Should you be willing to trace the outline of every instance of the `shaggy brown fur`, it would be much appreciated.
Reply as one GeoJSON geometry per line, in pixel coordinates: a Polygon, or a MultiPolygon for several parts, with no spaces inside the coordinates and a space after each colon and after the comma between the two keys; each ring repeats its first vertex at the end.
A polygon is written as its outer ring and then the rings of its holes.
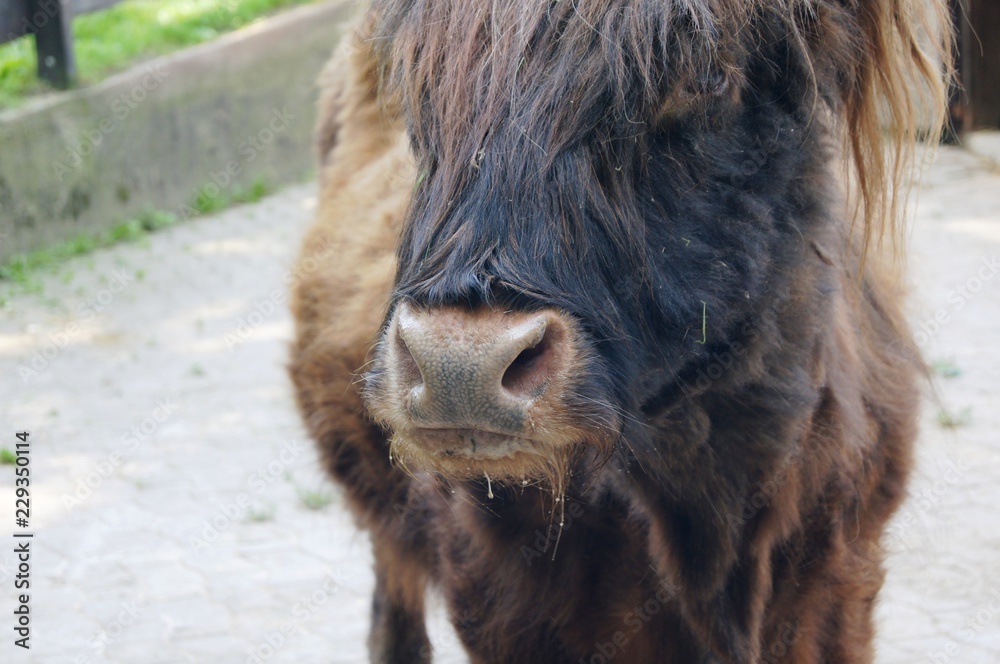
{"type": "Polygon", "coordinates": [[[916,133],[938,125],[943,104],[942,77],[921,47],[944,8],[939,0],[495,0],[378,0],[323,76],[319,128],[321,194],[318,219],[305,240],[293,305],[298,330],[290,368],[304,420],[374,546],[377,581],[369,646],[373,663],[431,661],[422,617],[427,584],[441,588],[472,662],[857,664],[872,661],[872,610],[883,576],[879,534],[902,497],[911,461],[921,363],[902,316],[898,281],[881,267],[881,236],[895,234],[906,167],[916,133]],[[385,379],[392,355],[378,341],[401,300],[435,311],[449,306],[484,312],[552,310],[571,321],[580,375],[550,419],[571,423],[536,436],[560,451],[530,465],[513,462],[488,480],[473,460],[465,470],[416,452],[394,460],[389,449],[413,450],[385,379]]]}

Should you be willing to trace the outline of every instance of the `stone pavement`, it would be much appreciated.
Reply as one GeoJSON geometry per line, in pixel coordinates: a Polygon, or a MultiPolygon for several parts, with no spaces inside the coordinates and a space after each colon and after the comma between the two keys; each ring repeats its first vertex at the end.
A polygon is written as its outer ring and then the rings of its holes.
{"type": "MultiPolygon", "coordinates": [[[[265,200],[154,234],[145,243],[112,248],[74,260],[44,280],[42,294],[12,295],[0,311],[0,447],[14,449],[16,430],[30,430],[32,483],[31,654],[13,646],[14,521],[12,466],[0,467],[0,661],[37,663],[280,662],[363,663],[372,579],[368,538],[354,529],[335,488],[325,480],[297,419],[284,366],[291,327],[285,297],[293,255],[315,205],[312,185],[293,187],[265,200]]],[[[879,664],[997,664],[1000,660],[1000,400],[997,393],[1000,364],[1000,176],[967,152],[944,150],[922,188],[910,255],[916,290],[912,315],[929,358],[958,376],[936,380],[937,403],[928,401],[912,497],[890,530],[890,571],[879,609],[879,664]],[[944,406],[959,426],[946,430],[938,420],[944,406]]],[[[431,631],[439,663],[466,661],[436,600],[431,631]]]]}

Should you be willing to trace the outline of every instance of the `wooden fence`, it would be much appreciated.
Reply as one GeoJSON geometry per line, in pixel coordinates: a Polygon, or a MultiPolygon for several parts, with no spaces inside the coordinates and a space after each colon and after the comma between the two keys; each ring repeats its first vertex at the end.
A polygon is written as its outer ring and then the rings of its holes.
{"type": "Polygon", "coordinates": [[[0,43],[4,43],[28,34],[34,34],[38,64],[38,77],[63,90],[73,84],[75,77],[75,62],[73,53],[71,23],[74,16],[107,8],[122,0],[0,0],[0,43]]]}

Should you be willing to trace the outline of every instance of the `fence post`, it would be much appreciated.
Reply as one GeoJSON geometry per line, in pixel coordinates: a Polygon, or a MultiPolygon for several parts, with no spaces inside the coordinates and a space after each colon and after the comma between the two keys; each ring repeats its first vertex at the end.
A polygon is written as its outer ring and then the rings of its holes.
{"type": "Polygon", "coordinates": [[[948,93],[949,121],[943,136],[945,142],[951,144],[960,144],[962,136],[966,129],[966,118],[968,103],[968,99],[962,73],[965,69],[963,63],[965,25],[967,21],[967,8],[964,0],[949,0],[951,27],[954,32],[954,61],[955,73],[954,77],[950,82],[948,93]]]}
{"type": "Polygon", "coordinates": [[[38,76],[58,89],[66,89],[74,83],[76,75],[75,59],[73,54],[71,25],[72,19],[72,10],[59,0],[24,0],[27,6],[28,14],[35,37],[38,66],[38,76]]]}
{"type": "Polygon", "coordinates": [[[997,39],[1000,28],[1000,4],[995,0],[968,0],[968,17],[963,27],[962,40],[964,51],[962,61],[962,77],[968,97],[968,113],[966,129],[1000,129],[1000,44],[997,39]]]}

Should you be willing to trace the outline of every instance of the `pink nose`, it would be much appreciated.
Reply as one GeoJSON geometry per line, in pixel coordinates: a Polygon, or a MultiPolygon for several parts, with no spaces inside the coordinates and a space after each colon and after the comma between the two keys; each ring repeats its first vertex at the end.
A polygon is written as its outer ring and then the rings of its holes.
{"type": "Polygon", "coordinates": [[[394,377],[394,388],[408,416],[416,427],[474,429],[512,435],[520,434],[528,424],[528,411],[533,401],[542,395],[558,367],[559,358],[564,356],[560,347],[566,340],[565,328],[556,315],[545,311],[521,313],[454,308],[418,309],[404,303],[398,307],[390,325],[391,349],[387,358],[389,371],[394,377]]]}

